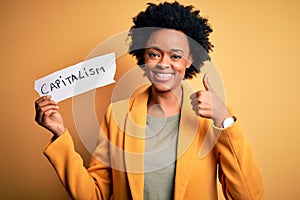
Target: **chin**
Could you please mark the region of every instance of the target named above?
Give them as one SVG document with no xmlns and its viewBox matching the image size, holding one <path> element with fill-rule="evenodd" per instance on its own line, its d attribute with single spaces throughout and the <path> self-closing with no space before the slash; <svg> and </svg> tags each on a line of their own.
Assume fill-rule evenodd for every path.
<svg viewBox="0 0 300 200">
<path fill-rule="evenodd" d="M 171 85 L 171 86 L 166 84 L 156 83 L 152 83 L 152 87 L 155 91 L 160 92 L 169 92 L 173 90 L 178 87 L 180 87 L 180 85 L 176 85 L 175 87 L 175 85 Z"/>
<path fill-rule="evenodd" d="M 163 84 L 157 83 L 152 83 L 152 85 L 153 89 L 157 91 L 164 92 L 169 91 L 171 88 L 168 86 Z"/>
</svg>

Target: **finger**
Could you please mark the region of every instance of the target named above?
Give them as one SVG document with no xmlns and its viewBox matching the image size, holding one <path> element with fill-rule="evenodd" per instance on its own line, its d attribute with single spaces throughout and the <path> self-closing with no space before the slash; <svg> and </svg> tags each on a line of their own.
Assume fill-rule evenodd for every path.
<svg viewBox="0 0 300 200">
<path fill-rule="evenodd" d="M 56 111 L 60 108 L 57 106 L 50 105 L 52 106 L 47 106 L 42 108 L 40 111 L 40 112 L 37 113 L 36 117 L 36 121 L 38 122 L 42 122 L 42 120 L 45 115 L 45 113 L 52 110 L 52 111 Z"/>
<path fill-rule="evenodd" d="M 211 111 L 209 110 L 201 109 L 200 111 L 199 109 L 199 114 L 197 114 L 201 117 L 206 118 L 211 118 Z"/>
<path fill-rule="evenodd" d="M 54 101 L 49 98 L 45 97 L 42 98 L 37 100 L 35 104 L 35 105 L 36 110 L 40 110 L 39 109 L 45 106 L 52 105 L 57 105 L 57 102 Z"/>
<path fill-rule="evenodd" d="M 51 96 L 49 95 L 45 95 L 47 96 L 43 96 L 37 99 L 35 102 L 37 104 L 47 99 L 51 99 Z"/>
<path fill-rule="evenodd" d="M 44 125 L 42 126 L 47 127 L 47 118 L 48 120 L 50 116 L 56 112 L 58 111 L 51 109 L 50 109 L 46 111 L 45 111 L 40 120 L 38 123 L 41 125 Z"/>
<path fill-rule="evenodd" d="M 212 88 L 208 80 L 208 75 L 206 72 L 203 77 L 203 84 L 206 90 L 208 91 L 212 90 Z"/>
<path fill-rule="evenodd" d="M 193 93 L 190 97 L 191 100 L 195 99 L 196 97 L 197 99 L 197 92 Z"/>
<path fill-rule="evenodd" d="M 198 105 L 193 105 L 192 108 L 195 113 L 195 114 L 199 116 L 199 109 Z"/>
<path fill-rule="evenodd" d="M 45 106 L 41 108 L 40 109 L 38 113 L 37 111 L 36 120 L 38 123 L 42 122 L 42 121 L 45 116 L 45 114 L 49 112 L 50 111 L 56 111 L 60 108 L 56 105 L 47 105 L 49 106 Z"/>
<path fill-rule="evenodd" d="M 192 99 L 194 100 L 191 100 L 191 104 L 192 106 L 200 104 L 198 103 L 200 102 L 196 99 Z"/>
<path fill-rule="evenodd" d="M 196 92 L 195 96 L 192 98 L 191 99 L 192 101 L 196 101 L 197 100 L 199 102 L 208 102 L 210 100 L 211 96 L 211 92 L 210 91 L 206 91 L 207 90 L 203 91 L 200 91 Z"/>
<path fill-rule="evenodd" d="M 35 108 L 36 112 L 35 121 L 39 123 L 40 123 L 45 111 L 46 110 L 50 109 L 51 108 L 46 106 L 57 106 L 57 104 L 55 102 L 51 100 L 51 96 L 48 95 L 46 96 L 41 97 L 35 101 Z M 56 109 L 55 107 L 54 109 Z"/>
<path fill-rule="evenodd" d="M 45 106 L 41 108 L 41 112 L 45 112 L 50 109 L 57 110 L 59 109 L 59 106 L 57 105 L 49 105 Z"/>
<path fill-rule="evenodd" d="M 42 103 L 48 100 L 50 100 L 51 96 L 43 96 L 39 98 L 35 101 L 35 107 L 36 111 L 40 106 L 41 108 L 41 104 L 44 104 Z"/>
<path fill-rule="evenodd" d="M 57 113 L 57 110 L 55 109 L 50 109 L 46 111 L 45 110 L 44 117 L 45 117 L 49 118 L 52 114 Z"/>
<path fill-rule="evenodd" d="M 202 117 L 206 118 L 210 118 L 210 110 L 206 108 L 201 106 L 202 105 L 195 105 L 194 104 L 193 109 L 196 115 Z"/>
</svg>

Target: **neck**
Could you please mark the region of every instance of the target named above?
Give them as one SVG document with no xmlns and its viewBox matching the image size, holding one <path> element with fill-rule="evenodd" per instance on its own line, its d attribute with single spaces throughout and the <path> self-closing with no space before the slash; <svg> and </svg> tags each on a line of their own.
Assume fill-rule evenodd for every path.
<svg viewBox="0 0 300 200">
<path fill-rule="evenodd" d="M 167 117 L 175 115 L 179 113 L 181 108 L 182 98 L 182 88 L 180 87 L 174 90 L 165 91 L 165 92 L 158 91 L 156 90 L 152 87 L 151 89 L 151 93 L 149 97 L 148 104 L 148 114 L 149 114 L 156 117 Z"/>
</svg>

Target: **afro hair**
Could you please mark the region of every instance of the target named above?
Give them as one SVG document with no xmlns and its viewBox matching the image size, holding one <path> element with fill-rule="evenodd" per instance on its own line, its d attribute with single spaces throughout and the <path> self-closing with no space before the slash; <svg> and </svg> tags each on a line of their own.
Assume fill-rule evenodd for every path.
<svg viewBox="0 0 300 200">
<path fill-rule="evenodd" d="M 129 34 L 131 38 L 131 43 L 129 49 L 129 54 L 137 58 L 137 64 L 140 66 L 144 65 L 144 57 L 145 46 L 150 35 L 155 31 L 163 28 L 172 29 L 183 32 L 187 37 L 190 49 L 193 59 L 192 65 L 186 69 L 185 78 L 193 78 L 198 73 L 200 73 L 200 69 L 204 62 L 211 59 L 208 54 L 212 50 L 213 46 L 209 40 L 209 34 L 213 31 L 208 22 L 208 19 L 201 17 L 199 10 L 195 10 L 193 6 L 186 6 L 182 5 L 177 2 L 170 3 L 168 2 L 158 4 L 148 3 L 148 6 L 145 11 L 140 12 L 133 20 L 134 25 L 131 28 Z"/>
</svg>

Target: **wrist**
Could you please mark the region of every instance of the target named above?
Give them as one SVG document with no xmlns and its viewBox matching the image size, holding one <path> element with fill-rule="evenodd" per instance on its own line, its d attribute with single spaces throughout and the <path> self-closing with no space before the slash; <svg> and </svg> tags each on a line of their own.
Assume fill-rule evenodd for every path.
<svg viewBox="0 0 300 200">
<path fill-rule="evenodd" d="M 55 138 L 57 138 L 63 134 L 65 131 L 66 129 L 63 125 L 61 126 L 56 127 L 56 129 L 52 131 L 53 134 Z"/>
<path fill-rule="evenodd" d="M 226 110 L 226 114 L 221 117 L 213 119 L 213 122 L 216 127 L 222 128 L 226 128 L 230 126 L 235 122 L 236 118 L 231 114 L 229 110 Z"/>
<path fill-rule="evenodd" d="M 214 127 L 215 126 L 219 128 L 222 128 L 223 121 L 221 121 L 213 120 Z"/>
</svg>

